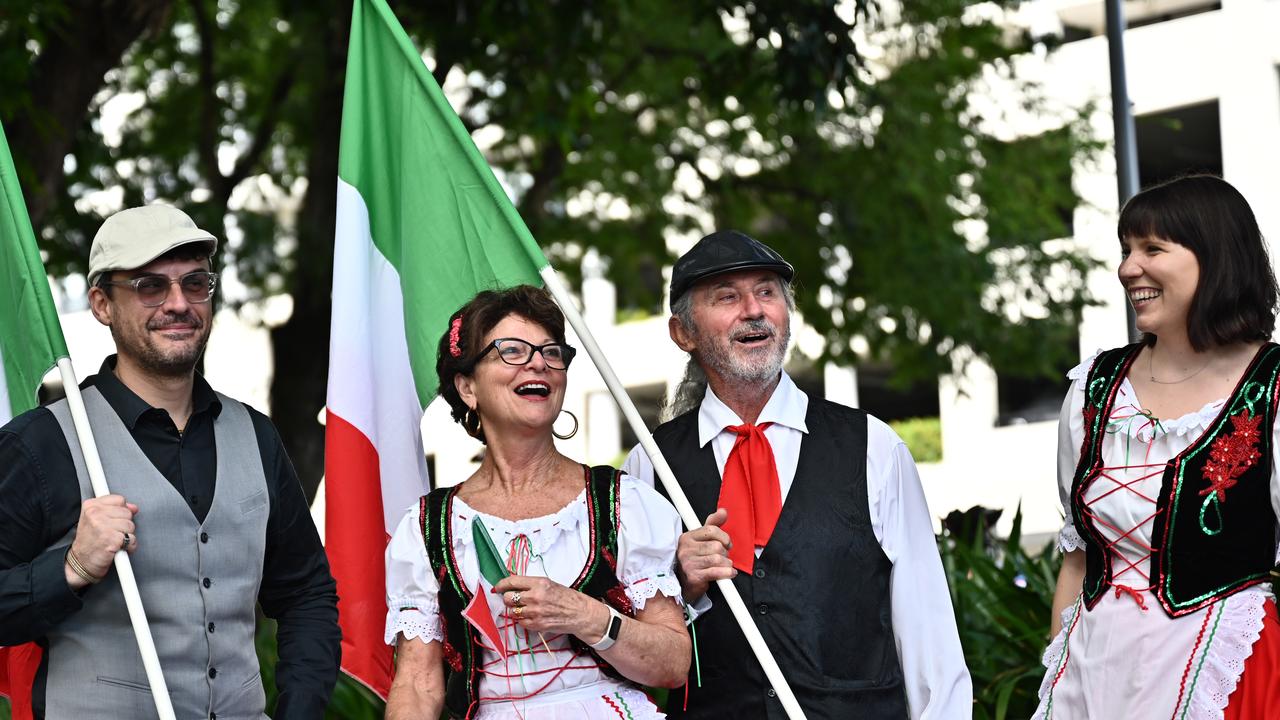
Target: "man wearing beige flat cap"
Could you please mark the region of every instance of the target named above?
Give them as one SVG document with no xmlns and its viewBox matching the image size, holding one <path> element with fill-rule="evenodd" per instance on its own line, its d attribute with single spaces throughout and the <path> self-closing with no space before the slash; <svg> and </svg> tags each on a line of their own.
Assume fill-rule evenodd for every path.
<svg viewBox="0 0 1280 720">
<path fill-rule="evenodd" d="M 213 390 L 195 370 L 210 334 L 217 277 L 210 264 L 218 240 L 176 208 L 158 204 L 121 211 L 106 220 L 93 240 L 89 261 L 89 304 L 96 320 L 109 327 L 117 351 L 81 387 L 112 495 L 94 499 L 65 400 L 27 412 L 0 429 L 0 646 L 36 641 L 46 649 L 31 697 L 37 717 L 52 720 L 95 718 L 155 718 L 156 712 L 111 558 L 122 548 L 129 552 L 176 715 L 180 718 L 267 718 L 254 642 L 256 605 L 278 622 L 277 718 L 321 718 L 336 679 L 340 655 L 335 586 L 297 477 L 271 422 L 262 414 Z"/>
</svg>

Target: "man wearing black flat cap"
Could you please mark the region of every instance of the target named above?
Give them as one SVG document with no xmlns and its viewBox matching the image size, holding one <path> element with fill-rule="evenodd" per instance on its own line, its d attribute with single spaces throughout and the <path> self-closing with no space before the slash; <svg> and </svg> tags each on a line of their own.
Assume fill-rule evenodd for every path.
<svg viewBox="0 0 1280 720">
<path fill-rule="evenodd" d="M 804 394 L 782 368 L 790 336 L 794 268 L 770 247 L 738 231 L 724 230 L 706 236 L 676 262 L 672 274 L 670 336 L 690 357 L 691 376 L 705 375 L 705 395 L 699 403 L 656 429 L 653 435 L 692 504 L 708 524 L 681 537 L 677 561 L 684 597 L 694 610 L 702 683 L 690 682 L 686 709 L 683 693 L 672 693 L 666 712 L 674 718 L 785 718 L 785 714 L 713 582 L 732 577 L 808 718 L 969 718 L 972 690 L 919 476 L 907 447 L 887 425 L 864 412 Z M 623 466 L 628 473 L 652 482 L 654 469 L 638 445 Z"/>
</svg>

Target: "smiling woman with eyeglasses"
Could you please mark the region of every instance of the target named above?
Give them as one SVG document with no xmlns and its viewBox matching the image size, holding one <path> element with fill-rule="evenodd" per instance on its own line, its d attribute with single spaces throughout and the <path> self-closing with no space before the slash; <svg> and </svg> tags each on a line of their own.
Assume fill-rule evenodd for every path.
<svg viewBox="0 0 1280 720">
<path fill-rule="evenodd" d="M 498 357 L 506 364 L 519 366 L 529 364 L 535 353 L 541 354 L 545 363 L 550 369 L 566 370 L 576 353 L 576 349 L 564 343 L 558 342 L 535 345 L 519 338 L 496 338 L 485 347 L 481 354 L 481 358 L 492 350 L 497 350 Z"/>
<path fill-rule="evenodd" d="M 409 509 L 387 549 L 387 641 L 397 646 L 396 674 L 386 706 L 388 719 L 437 718 L 443 705 L 452 717 L 523 718 L 652 718 L 663 717 L 637 685 L 677 686 L 684 683 L 690 660 L 690 642 L 683 621 L 679 583 L 672 569 L 681 525 L 674 508 L 653 489 L 606 466 L 589 468 L 561 454 L 554 445 L 553 424 L 562 410 L 568 368 L 577 351 L 565 342 L 563 315 L 545 290 L 521 285 L 507 290 L 482 292 L 452 316 L 439 344 L 437 368 L 441 392 L 458 423 L 487 446 L 479 469 L 458 486 L 434 490 Z M 477 630 L 491 620 L 497 636 Z"/>
</svg>

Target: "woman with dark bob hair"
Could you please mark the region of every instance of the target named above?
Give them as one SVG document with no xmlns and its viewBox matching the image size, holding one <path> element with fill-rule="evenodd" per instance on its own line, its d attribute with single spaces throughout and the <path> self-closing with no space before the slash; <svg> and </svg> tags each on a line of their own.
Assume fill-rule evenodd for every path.
<svg viewBox="0 0 1280 720">
<path fill-rule="evenodd" d="M 1139 343 L 1098 353 L 1069 373 L 1072 383 L 1059 420 L 1058 484 L 1067 520 L 1058 541 L 1065 555 L 1054 598 L 1053 639 L 1043 658 L 1046 668 L 1036 718 L 1066 720 L 1115 718 L 1240 719 L 1276 717 L 1280 710 L 1280 630 L 1272 587 L 1280 526 L 1280 447 L 1276 433 L 1280 386 L 1280 347 L 1272 342 L 1278 290 L 1259 226 L 1244 196 L 1219 177 L 1194 174 L 1141 191 L 1122 208 L 1118 229 L 1121 260 L 1118 273 L 1143 336 Z"/>
<path fill-rule="evenodd" d="M 664 718 L 638 686 L 676 687 L 685 683 L 691 652 L 673 560 L 681 527 L 677 512 L 655 490 L 607 466 L 589 468 L 559 453 L 553 441 L 553 423 L 562 410 L 568 367 L 576 351 L 565 342 L 563 314 L 547 292 L 536 287 L 522 286 L 481 292 L 453 315 L 439 342 L 437 374 L 454 419 L 487 446 L 480 467 L 459 485 L 435 490 L 408 510 L 387 548 L 387 642 L 397 647 L 396 673 L 387 703 L 387 719 L 437 719 L 443 705 L 454 718 Z"/>
</svg>

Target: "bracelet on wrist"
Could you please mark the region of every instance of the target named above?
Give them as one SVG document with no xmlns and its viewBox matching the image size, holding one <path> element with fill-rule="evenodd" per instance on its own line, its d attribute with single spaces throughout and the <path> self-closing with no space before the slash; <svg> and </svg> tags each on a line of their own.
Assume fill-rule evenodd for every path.
<svg viewBox="0 0 1280 720">
<path fill-rule="evenodd" d="M 96 584 L 102 581 L 105 576 L 101 577 L 92 575 L 87 570 L 74 553 L 69 545 L 67 551 L 65 558 L 66 563 L 76 575 L 89 584 Z"/>
</svg>

